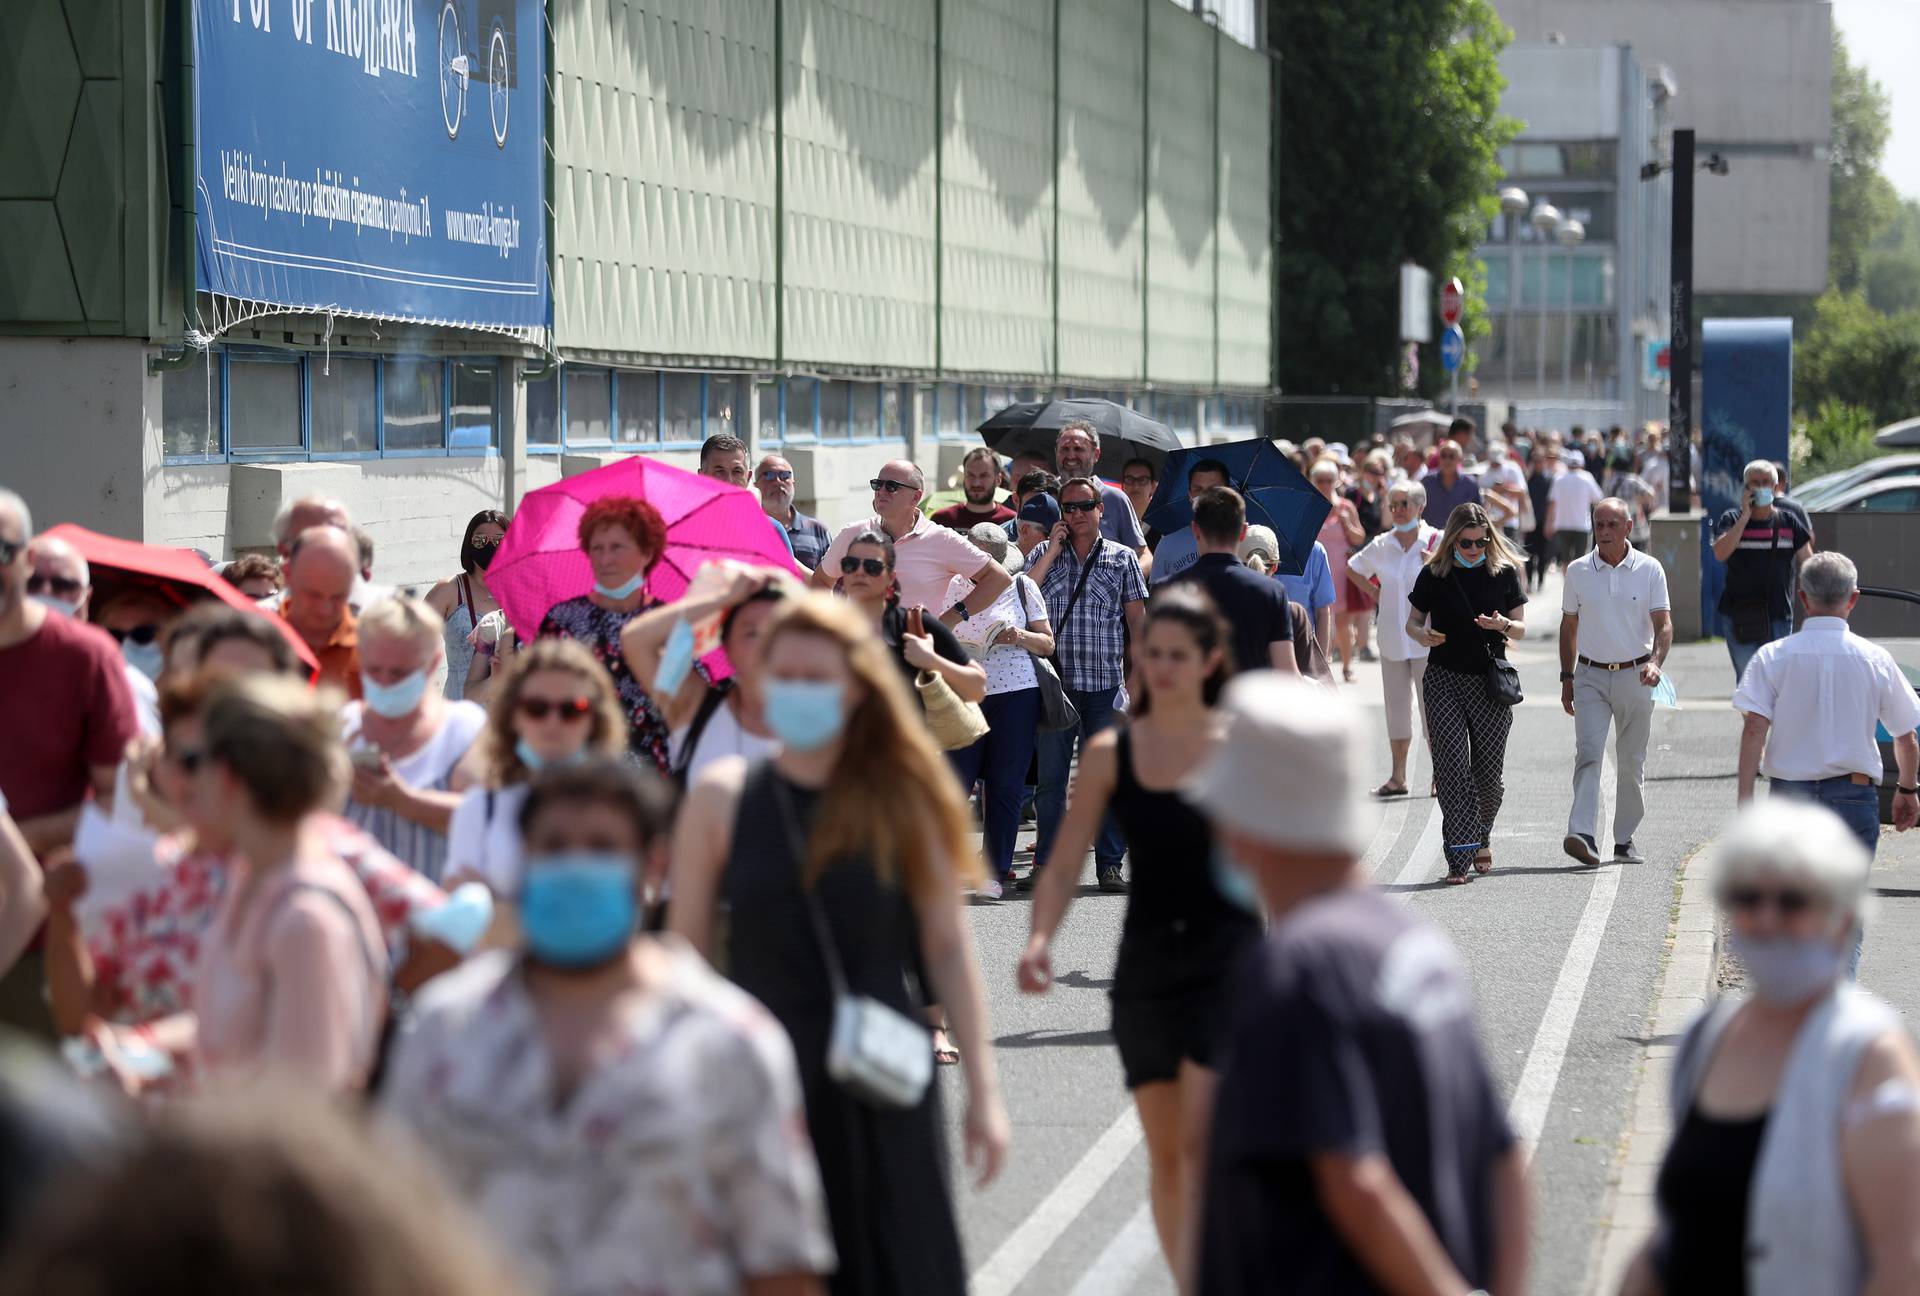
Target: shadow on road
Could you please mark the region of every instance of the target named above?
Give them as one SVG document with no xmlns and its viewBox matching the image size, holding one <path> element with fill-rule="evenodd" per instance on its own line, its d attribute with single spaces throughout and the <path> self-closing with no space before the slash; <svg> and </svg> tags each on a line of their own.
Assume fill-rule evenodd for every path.
<svg viewBox="0 0 1920 1296">
<path fill-rule="evenodd" d="M 1097 1030 L 1065 1033 L 1040 1030 L 1003 1035 L 994 1039 L 993 1043 L 996 1048 L 1022 1049 L 1044 1047 L 1112 1046 L 1113 1036 L 1109 1030 Z"/>
</svg>

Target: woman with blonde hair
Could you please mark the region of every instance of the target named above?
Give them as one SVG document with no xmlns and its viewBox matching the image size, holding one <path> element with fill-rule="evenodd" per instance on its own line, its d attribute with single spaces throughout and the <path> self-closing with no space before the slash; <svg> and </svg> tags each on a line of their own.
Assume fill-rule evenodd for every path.
<svg viewBox="0 0 1920 1296">
<path fill-rule="evenodd" d="M 707 951 L 717 899 L 730 903 L 729 975 L 778 1017 L 793 1042 L 802 1077 L 809 1131 L 820 1163 L 839 1266 L 830 1286 L 838 1296 L 879 1292 L 963 1293 L 966 1277 L 944 1165 L 943 1130 L 922 1013 L 928 999 L 945 1004 L 960 1044 L 969 1100 L 964 1127 L 967 1156 L 983 1185 L 998 1172 L 1009 1130 L 993 1066 L 979 971 L 961 911 L 961 887 L 981 871 L 962 795 L 886 648 L 857 609 L 820 594 L 786 599 L 764 629 L 759 652 L 766 721 L 782 745 L 778 755 L 754 765 L 730 756 L 704 770 L 683 807 L 673 843 L 671 930 Z M 902 1082 L 884 1096 L 829 1074 L 829 1046 L 836 1018 L 851 1002 L 879 1011 L 902 1042 Z M 911 985 L 922 965 L 931 986 Z"/>
<path fill-rule="evenodd" d="M 1464 503 L 1456 507 L 1408 595 L 1405 629 L 1410 640 L 1430 650 L 1422 686 L 1450 885 L 1467 882 L 1470 868 L 1484 874 L 1494 865 L 1490 837 L 1504 794 L 1503 770 L 1506 744 L 1512 723 L 1511 704 L 1494 696 L 1496 662 L 1504 664 L 1507 642 L 1524 638 L 1525 558 L 1492 523 L 1481 504 Z"/>
<path fill-rule="evenodd" d="M 448 827 L 445 872 L 449 882 L 477 878 L 498 896 L 517 897 L 523 864 L 519 816 L 530 778 L 542 768 L 576 762 L 593 753 L 616 755 L 627 750 L 627 723 L 611 678 L 585 646 L 570 640 L 537 638 L 508 660 L 497 680 L 477 746 L 487 771 L 484 784 L 467 789 L 453 809 Z"/>
</svg>

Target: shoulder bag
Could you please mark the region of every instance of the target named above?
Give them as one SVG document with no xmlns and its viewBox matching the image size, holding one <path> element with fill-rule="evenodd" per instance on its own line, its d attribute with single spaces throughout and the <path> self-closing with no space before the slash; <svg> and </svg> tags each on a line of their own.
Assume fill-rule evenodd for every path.
<svg viewBox="0 0 1920 1296">
<path fill-rule="evenodd" d="M 850 991 L 828 924 L 813 889 L 802 878 L 800 889 L 826 966 L 834 1004 L 825 1066 L 829 1077 L 856 1099 L 880 1108 L 913 1108 L 920 1103 L 931 1080 L 933 1067 L 932 1037 L 926 1027 L 877 999 Z M 775 772 L 767 771 L 780 806 L 796 868 L 803 868 L 807 850 L 788 791 Z"/>
<path fill-rule="evenodd" d="M 1515 706 L 1524 699 L 1517 668 L 1508 660 L 1495 654 L 1476 624 L 1473 628 L 1488 658 L 1489 668 L 1483 678 L 1486 694 L 1489 700 L 1504 706 Z M 1469 615 L 1469 624 L 1472 625 L 1475 614 L 1463 588 L 1454 582 L 1456 592 Z"/>
<path fill-rule="evenodd" d="M 1059 648 L 1070 622 L 1071 615 L 1083 593 L 1092 570 L 1105 543 L 1104 537 L 1096 537 L 1095 545 L 1082 569 L 1062 615 L 1054 629 L 1054 652 L 1044 657 L 1035 656 L 1036 674 L 1040 679 L 1042 713 L 1039 728 L 1040 732 L 1059 732 L 1077 727 L 1079 720 L 1077 710 L 1065 693 L 1064 673 L 1059 664 Z M 1059 701 L 1061 709 L 1058 713 L 1051 712 L 1048 691 L 1048 677 L 1052 677 L 1054 686 L 1059 689 Z"/>
<path fill-rule="evenodd" d="M 1077 727 L 1079 720 L 1076 708 L 1066 695 L 1063 683 L 1051 657 L 1031 654 L 1039 693 L 1039 717 L 1037 725 L 1038 732 L 1059 732 Z M 1024 626 L 1030 627 L 1032 618 L 1027 606 L 1025 593 L 1018 594 Z M 1044 601 L 1035 584 L 1035 594 Z M 1026 578 L 1016 574 L 1016 582 Z"/>
<path fill-rule="evenodd" d="M 988 724 L 979 703 L 964 701 L 938 673 L 922 669 L 914 677 L 915 690 L 920 699 L 928 729 L 936 744 L 943 751 L 960 750 L 972 745 L 988 732 Z M 904 634 L 925 635 L 923 610 L 916 607 L 902 613 Z"/>
</svg>

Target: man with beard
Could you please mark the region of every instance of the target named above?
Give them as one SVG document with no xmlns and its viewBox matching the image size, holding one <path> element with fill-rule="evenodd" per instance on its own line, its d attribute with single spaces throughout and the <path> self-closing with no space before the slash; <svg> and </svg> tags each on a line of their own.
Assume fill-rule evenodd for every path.
<svg viewBox="0 0 1920 1296">
<path fill-rule="evenodd" d="M 963 460 L 963 483 L 964 501 L 940 509 L 930 514 L 932 522 L 963 533 L 982 522 L 1002 524 L 1016 517 L 1014 510 L 996 498 L 1001 468 L 997 452 L 984 445 L 970 449 Z"/>
<path fill-rule="evenodd" d="M 1091 423 L 1076 421 L 1064 425 L 1056 437 L 1056 457 L 1062 481 L 1082 476 L 1094 480 L 1100 489 L 1102 507 L 1100 511 L 1102 536 L 1134 551 L 1145 571 L 1150 571 L 1150 554 L 1131 501 L 1122 489 L 1096 476 L 1096 468 L 1100 455 L 1098 432 Z"/>
</svg>

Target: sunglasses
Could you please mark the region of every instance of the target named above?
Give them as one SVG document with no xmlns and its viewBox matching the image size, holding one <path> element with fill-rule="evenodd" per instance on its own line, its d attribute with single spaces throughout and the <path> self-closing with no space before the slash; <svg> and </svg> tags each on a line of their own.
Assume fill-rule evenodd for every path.
<svg viewBox="0 0 1920 1296">
<path fill-rule="evenodd" d="M 108 632 L 117 642 L 123 644 L 130 639 L 136 645 L 143 646 L 153 643 L 160 633 L 160 627 L 155 624 L 144 624 L 126 629 L 108 628 Z"/>
<path fill-rule="evenodd" d="M 1815 899 L 1809 892 L 1793 889 L 1769 891 L 1758 888 L 1739 888 L 1728 892 L 1727 901 L 1730 908 L 1741 913 L 1760 909 L 1770 902 L 1785 916 L 1797 915 L 1814 907 Z"/>
<path fill-rule="evenodd" d="M 471 547 L 478 549 L 496 548 L 503 543 L 504 536 L 482 535 L 475 535 L 470 542 Z"/>
<path fill-rule="evenodd" d="M 204 749 L 182 748 L 168 752 L 169 757 L 185 774 L 193 775 L 207 762 L 208 754 Z"/>
<path fill-rule="evenodd" d="M 875 493 L 884 490 L 887 494 L 891 495 L 900 491 L 913 489 L 911 484 L 880 478 L 870 479 L 869 486 Z"/>
<path fill-rule="evenodd" d="M 1063 502 L 1059 505 L 1063 513 L 1089 513 L 1099 507 L 1099 502 L 1094 500 L 1079 500 L 1081 501 Z"/>
<path fill-rule="evenodd" d="M 27 592 L 32 595 L 37 595 L 49 593 L 63 597 L 71 597 L 78 594 L 84 588 L 80 580 L 64 577 L 48 577 L 35 574 L 29 577 L 26 586 Z"/>
<path fill-rule="evenodd" d="M 887 569 L 884 560 L 873 558 L 862 559 L 851 556 L 841 558 L 840 567 L 843 574 L 850 575 L 862 570 L 869 576 L 878 577 L 884 574 Z"/>
<path fill-rule="evenodd" d="M 545 720 L 550 714 L 564 721 L 576 721 L 586 717 L 592 711 L 592 705 L 587 697 L 579 697 L 558 701 L 532 697 L 522 697 L 517 704 L 519 714 L 536 721 Z"/>
<path fill-rule="evenodd" d="M 790 470 L 769 470 L 763 471 L 760 475 L 761 479 L 784 482 L 789 482 L 793 480 L 795 474 Z M 879 489 L 876 485 L 873 489 Z"/>
<path fill-rule="evenodd" d="M 1459 548 L 1476 550 L 1488 548 L 1490 541 L 1485 538 L 1474 539 L 1462 537 L 1457 539 L 1456 543 Z"/>
</svg>

